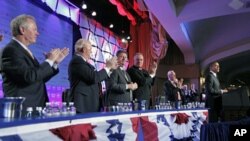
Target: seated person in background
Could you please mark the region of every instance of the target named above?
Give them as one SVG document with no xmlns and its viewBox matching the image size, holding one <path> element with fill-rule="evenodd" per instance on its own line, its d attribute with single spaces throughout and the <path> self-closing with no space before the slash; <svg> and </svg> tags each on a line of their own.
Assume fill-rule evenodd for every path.
<svg viewBox="0 0 250 141">
<path fill-rule="evenodd" d="M 109 80 L 107 82 L 107 87 L 108 85 L 107 91 L 108 93 L 109 105 L 116 105 L 119 103 L 128 103 L 132 101 L 132 91 L 137 89 L 138 87 L 137 83 L 132 83 L 130 75 L 126 72 L 125 68 L 125 64 L 127 60 L 127 52 L 122 50 L 119 50 L 116 55 L 117 57 L 118 64 L 118 68 L 112 72 L 112 73 Z"/>
<path fill-rule="evenodd" d="M 184 103 L 187 104 L 185 103 L 191 102 L 190 90 L 189 92 L 188 87 L 185 83 L 185 85 L 182 85 L 181 90 L 182 94 L 185 98 L 185 99 Z"/>
<path fill-rule="evenodd" d="M 193 102 L 200 101 L 199 98 L 197 90 L 195 88 L 195 84 L 192 83 L 190 86 L 190 88 L 189 90 L 187 85 L 183 85 L 182 89 L 184 93 L 186 101 L 187 102 Z"/>
<path fill-rule="evenodd" d="M 167 79 L 164 83 L 163 90 L 163 92 L 166 97 L 167 100 L 171 102 L 182 101 L 184 101 L 184 96 L 182 94 L 180 86 L 181 84 L 176 77 L 176 75 L 174 71 L 173 70 L 169 70 L 171 71 L 168 71 L 167 75 L 168 81 Z"/>
<path fill-rule="evenodd" d="M 190 86 L 189 93 L 191 97 L 191 101 L 194 102 L 199 102 L 200 100 L 199 99 L 200 97 L 197 89 L 196 88 L 194 83 L 193 82 Z"/>
</svg>

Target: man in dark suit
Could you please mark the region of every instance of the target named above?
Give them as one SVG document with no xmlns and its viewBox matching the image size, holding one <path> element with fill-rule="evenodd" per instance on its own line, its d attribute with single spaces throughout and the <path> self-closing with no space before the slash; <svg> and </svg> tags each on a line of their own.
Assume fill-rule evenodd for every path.
<svg viewBox="0 0 250 141">
<path fill-rule="evenodd" d="M 2 67 L 3 89 L 5 97 L 25 97 L 25 100 L 23 104 L 23 111 L 25 111 L 27 107 L 43 107 L 48 100 L 45 84 L 48 80 L 59 72 L 58 68 L 58 64 L 68 55 L 69 51 L 67 48 L 61 49 L 52 49 L 49 53 L 45 55 L 47 60 L 40 64 L 33 55 L 29 49 L 29 45 L 35 43 L 38 35 L 39 35 L 34 17 L 27 15 L 21 15 L 14 18 L 11 22 L 11 28 L 13 37 L 11 41 L 4 47 L 2 54 Z"/>
<path fill-rule="evenodd" d="M 79 39 L 75 44 L 75 54 L 70 62 L 68 69 L 69 78 L 71 90 L 71 94 L 73 94 L 73 101 L 74 101 L 77 112 L 78 113 L 98 112 L 100 107 L 99 106 L 99 89 L 98 84 L 102 81 L 108 78 L 111 72 L 110 70 L 116 68 L 117 66 L 117 61 L 116 57 L 111 58 L 111 59 L 106 61 L 106 67 L 100 71 L 96 71 L 94 67 L 88 61 L 90 60 L 92 51 L 92 47 L 91 43 L 87 40 L 83 39 Z"/>
<path fill-rule="evenodd" d="M 209 69 L 210 67 L 210 71 L 207 75 L 205 80 L 206 96 L 206 107 L 210 108 L 209 111 L 209 122 L 217 122 L 219 117 L 221 116 L 222 104 L 222 94 L 229 92 L 225 89 L 221 89 L 219 79 L 218 81 L 217 74 L 220 70 L 219 64 L 218 62 L 214 62 L 210 64 Z"/>
<path fill-rule="evenodd" d="M 142 100 L 146 100 L 146 107 L 148 110 L 149 106 L 151 93 L 151 86 L 153 85 L 154 81 L 154 79 L 157 67 L 156 62 L 154 63 L 150 69 L 150 73 L 141 67 L 143 67 L 144 58 L 142 53 L 136 53 L 134 56 L 134 64 L 130 69 L 129 67 L 128 72 L 133 82 L 135 82 L 138 84 L 138 88 L 134 91 L 133 92 L 133 99 L 136 99 L 140 101 Z"/>
<path fill-rule="evenodd" d="M 165 95 L 167 100 L 171 102 L 182 101 L 184 101 L 184 96 L 182 94 L 181 89 L 182 81 L 178 81 L 178 78 L 177 80 L 176 75 L 174 71 L 173 70 L 169 70 L 167 74 L 168 80 L 167 79 L 164 83 L 163 90 L 164 95 Z"/>
<path fill-rule="evenodd" d="M 117 57 L 118 64 L 118 68 L 115 70 L 113 72 L 110 77 L 109 81 L 107 82 L 109 99 L 109 104 L 112 105 L 116 105 L 119 103 L 128 103 L 132 101 L 132 91 L 138 88 L 137 83 L 133 83 L 131 80 L 131 78 L 125 69 L 125 64 L 127 60 L 127 52 L 123 51 L 124 50 L 119 50 L 116 55 Z"/>
</svg>

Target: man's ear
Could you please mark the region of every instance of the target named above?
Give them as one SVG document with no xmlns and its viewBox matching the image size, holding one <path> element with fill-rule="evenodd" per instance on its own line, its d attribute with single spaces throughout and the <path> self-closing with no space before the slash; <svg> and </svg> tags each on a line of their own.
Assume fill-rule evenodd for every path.
<svg viewBox="0 0 250 141">
<path fill-rule="evenodd" d="M 83 53 L 84 52 L 84 48 L 81 48 L 80 51 L 81 52 Z"/>
<path fill-rule="evenodd" d="M 24 28 L 20 26 L 19 28 L 19 32 L 21 36 L 22 34 L 23 36 Z"/>
</svg>

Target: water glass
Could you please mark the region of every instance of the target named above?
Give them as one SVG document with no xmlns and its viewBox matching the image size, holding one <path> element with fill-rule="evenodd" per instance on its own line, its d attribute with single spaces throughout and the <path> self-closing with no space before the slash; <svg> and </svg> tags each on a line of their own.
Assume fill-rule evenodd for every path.
<svg viewBox="0 0 250 141">
<path fill-rule="evenodd" d="M 27 118 L 32 118 L 32 116 L 33 108 L 31 107 L 27 107 L 26 112 L 27 112 L 26 117 Z"/>
<path fill-rule="evenodd" d="M 42 107 L 36 107 L 37 115 L 38 117 L 42 117 Z"/>
<path fill-rule="evenodd" d="M 74 102 L 69 102 L 69 114 L 71 115 L 75 115 L 76 113 L 76 107 L 74 106 Z"/>
</svg>

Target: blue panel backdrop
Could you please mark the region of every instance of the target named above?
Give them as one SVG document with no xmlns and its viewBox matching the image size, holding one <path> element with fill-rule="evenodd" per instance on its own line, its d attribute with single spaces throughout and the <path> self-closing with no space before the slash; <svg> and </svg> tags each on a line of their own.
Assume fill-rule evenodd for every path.
<svg viewBox="0 0 250 141">
<path fill-rule="evenodd" d="M 4 40 L 0 44 L 1 49 L 10 41 L 12 37 L 10 29 L 10 21 L 18 15 L 23 14 L 29 14 L 35 17 L 38 27 L 39 35 L 36 43 L 30 46 L 30 48 L 33 53 L 40 62 L 44 60 L 43 52 L 47 52 L 53 48 L 60 48 L 67 47 L 72 48 L 72 26 L 70 23 L 60 19 L 59 17 L 44 10 L 36 6 L 28 0 L 0 0 L 1 10 L 0 17 L 1 21 L 0 28 L 1 32 L 4 36 Z M 70 54 L 63 62 L 59 67 L 60 69 L 60 73 L 51 79 L 47 84 L 49 92 L 49 97 L 55 99 L 60 100 L 61 96 L 61 92 L 64 88 L 69 86 L 67 78 L 67 67 L 69 62 L 71 58 Z M 3 95 L 1 90 L 0 98 Z"/>
<path fill-rule="evenodd" d="M 38 29 L 40 34 L 37 40 L 37 43 L 31 46 L 30 48 L 36 57 L 40 62 L 44 60 L 43 52 L 48 52 L 52 48 L 58 48 L 69 47 L 71 52 L 69 56 L 63 62 L 59 67 L 60 69 L 60 73 L 49 81 L 47 85 L 48 92 L 50 101 L 61 101 L 61 94 L 63 90 L 69 86 L 67 68 L 72 55 L 73 47 L 74 42 L 79 38 L 75 35 L 77 25 L 81 37 L 89 40 L 93 46 L 93 52 L 91 60 L 92 65 L 98 70 L 102 69 L 105 65 L 105 60 L 115 55 L 118 49 L 122 49 L 119 38 L 95 21 L 90 19 L 83 14 L 85 13 L 80 13 L 79 9 L 71 6 L 63 0 L 42 0 L 38 1 L 24 0 L 0 0 L 1 9 L 0 18 L 1 19 L 0 28 L 0 34 L 4 34 L 4 40 L 0 44 L 0 48 L 6 45 L 12 37 L 10 30 L 10 21 L 16 16 L 22 14 L 29 14 L 35 17 L 38 25 Z M 4 96 L 3 95 L 2 90 L 2 84 L 0 87 L 0 97 Z M 105 86 L 103 84 L 103 90 L 105 90 Z M 2 82 L 0 77 L 1 84 Z"/>
</svg>

